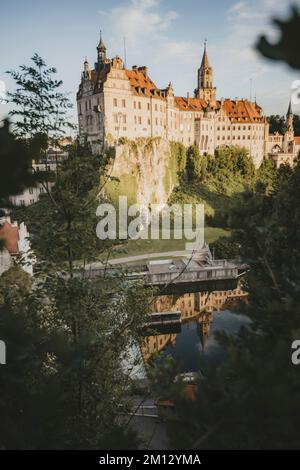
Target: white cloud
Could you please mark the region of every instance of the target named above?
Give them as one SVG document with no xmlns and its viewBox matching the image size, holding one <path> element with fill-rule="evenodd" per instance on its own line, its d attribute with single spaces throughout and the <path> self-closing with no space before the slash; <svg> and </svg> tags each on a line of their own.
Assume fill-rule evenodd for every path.
<svg viewBox="0 0 300 470">
<path fill-rule="evenodd" d="M 197 69 L 201 61 L 202 45 L 190 39 L 194 32 L 189 30 L 184 16 L 180 17 L 177 11 L 167 7 L 173 3 L 160 0 L 126 0 L 108 10 L 99 12 L 103 21 L 105 36 L 110 55 L 117 54 L 122 55 L 124 37 L 126 38 L 128 66 L 135 64 L 149 66 L 151 76 L 158 86 L 165 86 L 169 80 L 173 81 L 176 94 L 185 94 L 187 90 L 191 91 L 196 85 Z M 254 46 L 260 34 L 266 34 L 272 39 L 276 39 L 277 31 L 271 23 L 271 18 L 275 16 L 279 17 L 288 15 L 290 0 L 239 0 L 232 4 L 224 18 L 224 33 L 220 39 L 216 39 L 212 29 L 209 44 L 209 57 L 215 73 L 215 83 L 218 88 L 218 96 L 233 97 L 250 97 L 250 78 L 253 82 L 253 96 L 256 91 L 261 104 L 269 109 L 284 105 L 284 93 L 288 98 L 290 76 L 282 64 L 278 66 L 263 59 L 255 50 Z M 186 34 L 174 35 L 174 30 L 177 24 L 186 27 Z M 294 0 L 294 4 L 300 4 L 300 0 Z M 270 82 L 272 82 L 272 92 L 270 93 Z M 278 93 L 275 92 L 277 84 Z"/>
<path fill-rule="evenodd" d="M 158 0 L 132 0 L 125 4 L 125 5 L 114 7 L 108 12 L 104 12 L 105 16 L 108 16 L 115 25 L 119 35 L 126 37 L 127 41 L 137 44 L 140 41 L 146 36 L 152 35 L 159 35 L 170 27 L 174 20 L 178 19 L 178 14 L 172 10 L 162 13 L 161 8 L 161 2 Z"/>
<path fill-rule="evenodd" d="M 258 102 L 262 105 L 266 112 L 282 112 L 286 108 L 290 93 L 290 85 L 293 79 L 293 72 L 281 63 L 274 63 L 263 58 L 255 49 L 255 44 L 261 34 L 267 35 L 270 41 L 278 41 L 279 30 L 272 22 L 272 18 L 288 18 L 290 9 L 291 0 L 253 0 L 239 0 L 228 9 L 227 16 L 227 34 L 219 44 L 215 44 L 216 52 L 212 58 L 219 92 L 219 96 L 236 96 L 248 98 L 250 94 L 250 82 L 252 78 L 252 96 L 257 95 Z M 300 5 L 300 0 L 294 0 L 293 4 Z M 222 55 L 218 52 L 222 50 Z"/>
</svg>

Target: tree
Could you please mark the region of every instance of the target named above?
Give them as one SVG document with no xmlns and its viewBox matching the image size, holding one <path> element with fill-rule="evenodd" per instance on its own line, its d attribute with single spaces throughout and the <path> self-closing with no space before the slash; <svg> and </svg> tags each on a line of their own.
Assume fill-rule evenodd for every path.
<svg viewBox="0 0 300 470">
<path fill-rule="evenodd" d="M 299 295 L 300 275 L 300 210 L 300 162 L 294 169 L 283 167 L 272 177 L 272 187 L 270 191 L 253 188 L 241 195 L 241 199 L 232 216 L 243 258 L 252 267 L 246 279 L 246 287 L 249 293 L 249 303 L 241 310 L 250 317 L 252 323 L 235 337 L 219 334 L 217 338 L 227 351 L 227 359 L 220 365 L 203 363 L 201 368 L 206 378 L 199 383 L 197 400 L 184 407 L 181 398 L 170 396 L 175 401 L 176 411 L 170 422 L 170 433 L 175 449 L 179 442 L 181 447 L 199 449 L 282 449 L 299 448 L 298 430 L 300 423 L 299 414 L 294 412 L 300 405 L 299 391 L 300 387 L 299 369 L 291 362 L 292 342 L 300 336 Z M 289 22 L 276 21 L 282 30 L 282 36 L 277 45 L 270 46 L 265 39 L 260 41 L 258 49 L 271 58 L 288 62 L 291 66 L 300 69 L 299 57 L 294 47 L 299 37 L 299 14 L 295 11 Z M 266 173 L 269 168 L 265 163 L 259 176 L 266 180 Z"/>
<path fill-rule="evenodd" d="M 131 408 L 131 378 L 129 368 L 132 348 L 139 340 L 148 309 L 148 293 L 138 284 L 128 280 L 123 272 L 109 273 L 107 269 L 99 279 L 94 279 L 85 268 L 85 263 L 101 251 L 109 250 L 111 245 L 97 240 L 95 210 L 102 198 L 100 182 L 109 180 L 108 166 L 111 162 L 112 155 L 93 156 L 88 147 L 76 143 L 71 150 L 68 160 L 62 163 L 52 191 L 47 193 L 40 202 L 27 208 L 18 209 L 16 213 L 26 220 L 32 237 L 32 244 L 38 257 L 34 279 L 25 287 L 15 280 L 19 276 L 15 271 L 6 273 L 0 280 L 0 310 L 1 336 L 7 343 L 9 365 L 1 373 L 1 401 L 0 447 L 29 449 L 52 448 L 131 448 L 137 446 L 136 438 L 128 426 L 128 412 Z M 20 101 L 14 102 L 18 107 L 22 100 L 25 108 L 12 113 L 22 117 L 15 124 L 19 138 L 25 139 L 32 157 L 38 155 L 33 150 L 32 142 L 38 141 L 37 149 L 45 150 L 46 146 L 41 145 L 40 136 L 54 138 L 57 131 L 65 126 L 64 115 L 59 112 L 56 103 L 58 83 L 50 78 L 53 70 L 44 69 L 44 62 L 35 57 L 33 70 L 22 67 L 25 75 L 15 76 L 20 85 Z M 33 94 L 38 94 L 36 109 L 30 105 Z"/>
<path fill-rule="evenodd" d="M 195 145 L 191 145 L 187 150 L 187 173 L 189 180 L 196 179 L 200 180 L 202 176 L 202 158 L 200 155 L 198 147 Z"/>
<path fill-rule="evenodd" d="M 15 138 L 13 134 L 10 132 L 9 125 L 9 121 L 5 120 L 3 125 L 0 129 L 0 164 L 1 168 L 0 175 L 0 204 L 4 206 L 4 200 L 7 196 L 20 193 L 25 187 L 35 183 L 35 179 L 30 170 L 31 168 L 31 159 L 29 151 L 23 143 Z"/>
<path fill-rule="evenodd" d="M 21 65 L 18 71 L 10 71 L 6 72 L 15 80 L 17 86 L 16 90 L 7 94 L 9 103 L 10 101 L 15 108 L 8 114 L 13 118 L 14 124 L 14 131 L 17 136 L 28 141 L 31 146 L 32 158 L 38 158 L 40 150 L 46 150 L 50 140 L 55 144 L 65 133 L 65 132 L 73 127 L 67 120 L 67 112 L 72 106 L 66 94 L 61 92 L 62 81 L 55 78 L 56 70 L 54 67 L 48 67 L 45 62 L 37 53 L 31 58 L 32 64 L 28 65 Z"/>
<path fill-rule="evenodd" d="M 286 127 L 286 117 L 277 115 L 273 115 L 269 116 L 269 123 L 270 127 L 269 129 L 270 133 L 275 134 L 273 133 L 278 133 L 282 135 L 285 133 Z M 296 136 L 300 136 L 300 119 L 299 115 L 295 114 L 294 115 L 293 120 L 294 132 Z"/>
</svg>

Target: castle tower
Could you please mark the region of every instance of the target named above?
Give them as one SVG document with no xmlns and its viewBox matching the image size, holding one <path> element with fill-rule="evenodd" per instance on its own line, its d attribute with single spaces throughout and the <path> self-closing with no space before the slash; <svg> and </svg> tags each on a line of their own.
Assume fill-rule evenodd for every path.
<svg viewBox="0 0 300 470">
<path fill-rule="evenodd" d="M 287 117 L 286 126 L 287 124 L 287 131 L 290 132 L 294 133 L 293 120 L 293 114 L 292 109 L 291 100 L 290 100 L 288 109 L 286 117 Z"/>
<path fill-rule="evenodd" d="M 284 142 L 283 144 L 284 148 L 284 152 L 289 153 L 293 153 L 294 151 L 294 133 L 293 116 L 291 100 L 290 100 L 288 109 L 286 117 L 286 128 L 284 136 Z"/>
<path fill-rule="evenodd" d="M 100 30 L 100 38 L 98 46 L 97 45 L 98 60 L 97 65 L 98 63 L 98 67 L 104 64 L 106 60 L 106 48 L 102 39 L 102 33 Z"/>
<path fill-rule="evenodd" d="M 212 101 L 216 99 L 216 89 L 213 85 L 213 70 L 209 62 L 207 51 L 207 46 L 205 40 L 204 46 L 204 50 L 201 65 L 198 71 L 198 86 L 195 92 L 195 98 L 203 99 L 207 101 Z"/>
<path fill-rule="evenodd" d="M 82 77 L 83 80 L 87 80 L 90 79 L 90 71 L 89 64 L 87 60 L 87 58 L 85 58 L 84 64 L 83 68 Z"/>
</svg>

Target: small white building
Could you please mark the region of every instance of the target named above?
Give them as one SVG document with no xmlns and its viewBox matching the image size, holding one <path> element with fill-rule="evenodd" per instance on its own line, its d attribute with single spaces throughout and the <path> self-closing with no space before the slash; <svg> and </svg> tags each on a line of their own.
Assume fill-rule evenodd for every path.
<svg viewBox="0 0 300 470">
<path fill-rule="evenodd" d="M 28 206 L 35 203 L 39 200 L 40 196 L 44 194 L 53 187 L 54 182 L 48 182 L 43 184 L 39 182 L 36 186 L 27 188 L 20 194 L 10 196 L 9 199 L 12 205 L 19 207 L 20 206 Z M 49 171 L 54 172 L 58 171 L 59 164 L 68 157 L 68 153 L 66 150 L 59 148 L 49 148 L 47 155 L 47 159 L 32 162 L 32 171 L 36 173 Z M 70 145 L 70 139 L 65 139 L 66 143 L 63 145 Z"/>
</svg>

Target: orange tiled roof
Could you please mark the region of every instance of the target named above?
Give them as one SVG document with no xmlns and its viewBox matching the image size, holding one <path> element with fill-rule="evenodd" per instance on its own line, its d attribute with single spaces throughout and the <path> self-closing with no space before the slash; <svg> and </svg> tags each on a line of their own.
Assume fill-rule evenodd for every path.
<svg viewBox="0 0 300 470">
<path fill-rule="evenodd" d="M 240 122 L 246 122 L 261 121 L 263 118 L 261 112 L 261 108 L 255 103 L 251 102 L 247 100 L 228 100 L 230 99 L 222 101 L 224 102 L 219 102 L 225 112 L 233 121 Z"/>
<path fill-rule="evenodd" d="M 6 221 L 0 227 L 0 239 L 4 240 L 4 245 L 5 247 L 11 255 L 15 255 L 19 253 L 18 245 L 19 237 L 19 231 L 17 226 L 14 226 Z"/>
<path fill-rule="evenodd" d="M 175 102 L 177 106 L 180 110 L 201 111 L 202 111 L 207 107 L 208 103 L 204 100 L 194 98 L 180 97 L 175 97 Z"/>
<path fill-rule="evenodd" d="M 298 136 L 294 138 L 295 145 L 300 145 L 300 136 L 299 138 Z"/>
<path fill-rule="evenodd" d="M 164 95 L 160 95 L 160 91 L 148 75 L 140 70 L 136 69 L 131 70 L 129 69 L 125 69 L 126 74 L 129 80 L 132 90 L 136 94 L 141 94 L 148 97 L 153 96 L 157 98 L 161 98 L 164 99 Z"/>
</svg>

